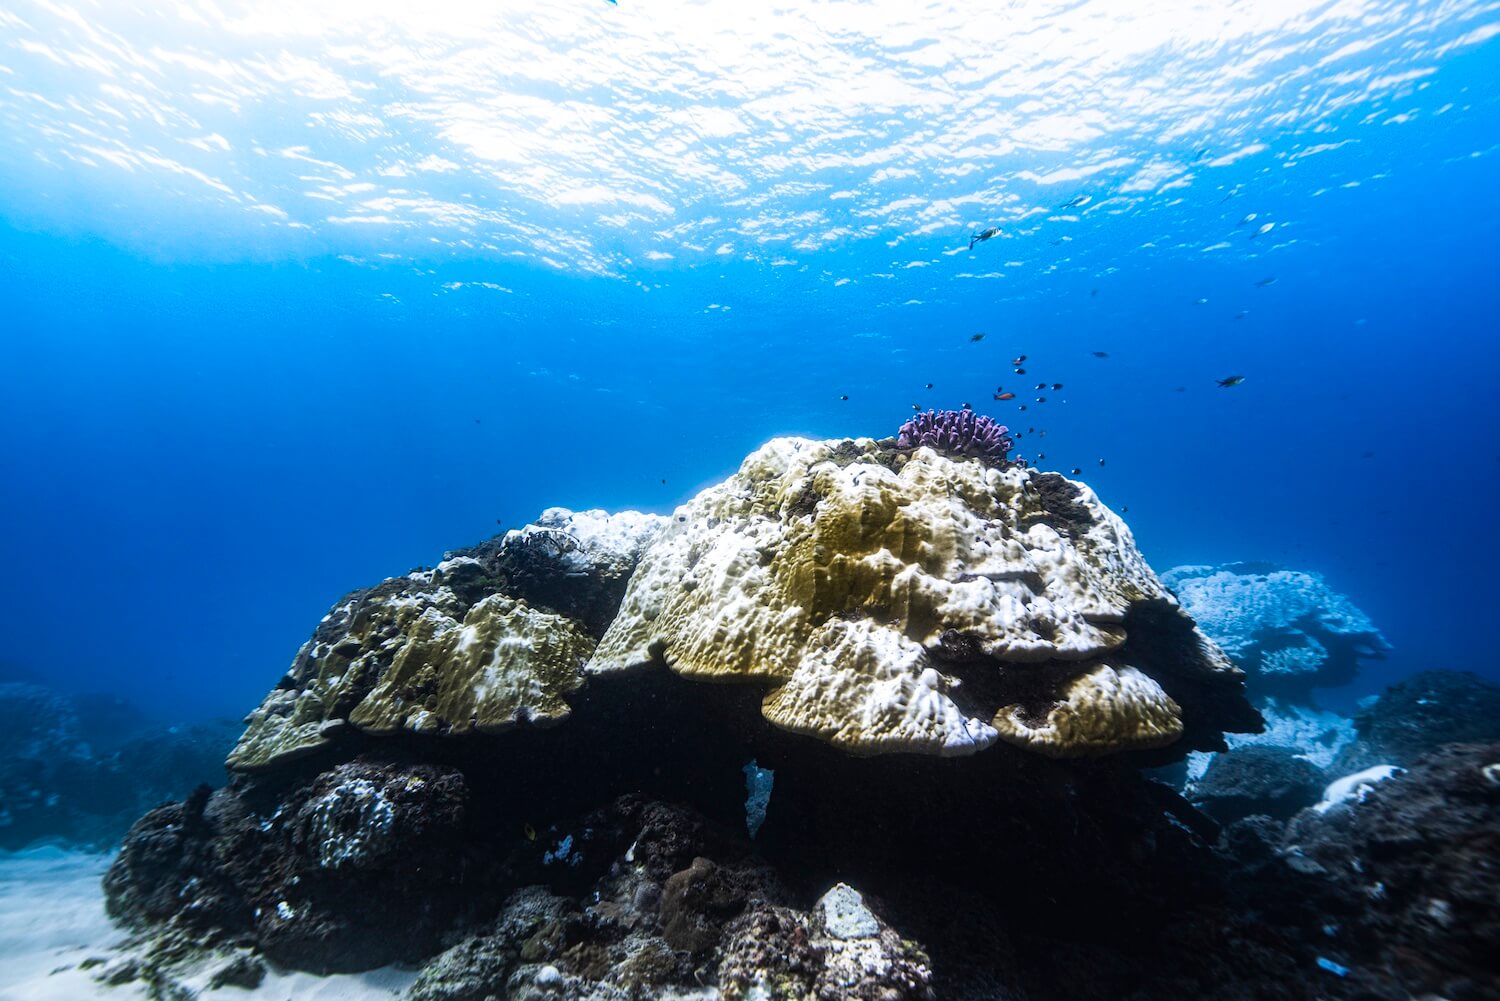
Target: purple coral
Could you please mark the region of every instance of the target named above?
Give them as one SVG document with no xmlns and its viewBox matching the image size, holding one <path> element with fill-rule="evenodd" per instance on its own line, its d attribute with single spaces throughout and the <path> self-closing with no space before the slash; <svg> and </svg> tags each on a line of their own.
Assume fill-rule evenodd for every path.
<svg viewBox="0 0 1500 1001">
<path fill-rule="evenodd" d="M 940 411 L 931 410 L 914 416 L 900 427 L 897 446 L 906 450 L 926 446 L 948 454 L 981 459 L 996 464 L 1006 464 L 1014 443 L 1008 434 L 1008 428 L 995 422 L 992 418 L 965 409 Z"/>
</svg>

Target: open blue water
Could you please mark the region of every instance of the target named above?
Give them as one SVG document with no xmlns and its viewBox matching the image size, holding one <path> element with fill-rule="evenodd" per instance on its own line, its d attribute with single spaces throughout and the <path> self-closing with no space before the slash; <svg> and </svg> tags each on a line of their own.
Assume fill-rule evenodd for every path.
<svg viewBox="0 0 1500 1001">
<path fill-rule="evenodd" d="M 913 407 L 975 405 L 1023 434 L 1017 451 L 1087 481 L 1128 520 L 1152 565 L 1261 559 L 1323 573 L 1383 628 L 1395 651 L 1337 703 L 1422 667 L 1454 667 L 1500 676 L 1493 652 L 1500 489 L 1500 9 L 1494 3 L 1280 3 L 1055 4 L 586 2 L 493 4 L 181 4 L 172 14 L 24 0 L 0 15 L 0 676 L 125 693 L 171 714 L 242 713 L 258 701 L 335 598 L 559 506 L 667 510 L 728 473 L 768 436 L 892 435 Z M 1001 234 L 968 250 L 970 234 L 992 225 Z"/>
</svg>

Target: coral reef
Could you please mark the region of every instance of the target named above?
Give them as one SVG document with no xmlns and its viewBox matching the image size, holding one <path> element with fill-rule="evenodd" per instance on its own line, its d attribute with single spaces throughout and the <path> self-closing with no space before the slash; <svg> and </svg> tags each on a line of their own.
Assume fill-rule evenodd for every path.
<svg viewBox="0 0 1500 1001">
<path fill-rule="evenodd" d="M 139 709 L 116 700 L 97 696 L 66 695 L 32 684 L 0 683 L 0 849 L 17 849 L 41 840 L 98 849 L 114 846 L 142 812 L 162 801 L 184 796 L 200 783 L 221 783 L 224 777 L 223 758 L 241 727 L 226 719 L 189 726 L 171 726 L 148 719 Z"/>
<path fill-rule="evenodd" d="M 1289 702 L 1311 705 L 1311 688 L 1343 685 L 1355 677 L 1360 659 L 1383 657 L 1389 646 L 1383 635 L 1349 598 L 1330 589 L 1320 574 L 1291 570 L 1269 563 L 1233 563 L 1220 566 L 1178 566 L 1162 574 L 1162 580 L 1198 624 L 1247 674 L 1251 697 L 1275 696 Z"/>
<path fill-rule="evenodd" d="M 1500 748 L 1453 744 L 1345 797 L 1314 804 L 1334 776 L 1284 749 L 1249 749 L 1218 758 L 1193 790 L 1202 812 L 1140 769 L 1222 746 L 1224 732 L 1258 727 L 1238 672 L 1160 585 L 1122 522 L 1085 487 L 1057 476 L 882 442 L 778 439 L 665 520 L 564 512 L 340 601 L 250 722 L 227 787 L 153 809 L 134 826 L 105 881 L 111 915 L 135 932 L 139 954 L 100 973 L 171 997 L 195 961 L 248 982 L 264 962 L 320 972 L 421 964 L 411 999 L 807 999 L 1300 999 L 1380 1001 L 1428 992 L 1463 1001 L 1495 986 L 1491 870 L 1462 887 L 1459 873 L 1493 858 Z M 1360 738 L 1407 734 L 1426 707 L 1397 691 Z M 1429 952 L 1411 972 L 1394 957 L 1409 947 Z"/>
</svg>

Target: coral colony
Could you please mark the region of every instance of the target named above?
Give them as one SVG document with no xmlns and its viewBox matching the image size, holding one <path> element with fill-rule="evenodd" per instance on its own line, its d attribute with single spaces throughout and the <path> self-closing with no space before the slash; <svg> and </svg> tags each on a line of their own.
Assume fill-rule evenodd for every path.
<svg viewBox="0 0 1500 1001">
<path fill-rule="evenodd" d="M 929 411 L 915 415 L 901 426 L 898 435 L 898 446 L 904 449 L 928 446 L 946 454 L 977 458 L 1000 465 L 1008 464 L 1008 455 L 1014 444 L 1005 425 L 1000 425 L 991 418 L 966 410 Z"/>
</svg>

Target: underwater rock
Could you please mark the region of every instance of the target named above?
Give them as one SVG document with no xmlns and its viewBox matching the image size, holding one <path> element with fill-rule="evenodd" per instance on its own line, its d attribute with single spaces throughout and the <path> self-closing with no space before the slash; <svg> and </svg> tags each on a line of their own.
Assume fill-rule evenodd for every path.
<svg viewBox="0 0 1500 1001">
<path fill-rule="evenodd" d="M 1390 646 L 1371 620 L 1345 596 L 1330 589 L 1319 574 L 1286 569 L 1270 563 L 1232 563 L 1219 566 L 1179 566 L 1165 572 L 1160 577 L 1198 624 L 1247 675 L 1252 697 L 1276 696 L 1292 702 L 1311 704 L 1311 688 L 1339 686 L 1354 678 L 1361 658 L 1381 659 Z"/>
<path fill-rule="evenodd" d="M 553 507 L 534 524 L 477 547 L 449 554 L 436 568 L 417 571 L 347 595 L 322 620 L 284 678 L 249 717 L 247 730 L 228 758 L 229 767 L 246 771 L 262 769 L 319 751 L 348 729 L 389 735 L 403 730 L 438 735 L 500 732 L 520 724 L 553 725 L 569 715 L 567 696 L 578 686 L 597 633 L 611 617 L 639 551 L 659 528 L 663 518 L 631 512 L 611 516 L 597 511 L 575 513 Z"/>
<path fill-rule="evenodd" d="M 1299 757 L 1295 748 L 1264 746 L 1251 746 L 1216 755 L 1203 776 L 1189 786 L 1186 795 L 1188 800 L 1224 825 L 1254 814 L 1262 814 L 1284 821 L 1316 802 L 1326 782 L 1323 772 L 1313 764 Z"/>
<path fill-rule="evenodd" d="M 1348 773 L 1380 763 L 1404 765 L 1444 743 L 1500 740 L 1500 687 L 1469 672 L 1438 670 L 1417 673 L 1389 687 L 1378 699 L 1355 714 L 1358 741 L 1341 752 L 1334 769 Z"/>
<path fill-rule="evenodd" d="M 1500 743 L 1450 743 L 1410 761 L 1404 772 L 1374 783 L 1335 809 L 1303 811 L 1291 824 L 1284 853 L 1305 868 L 1313 868 L 1334 896 L 1322 903 L 1329 929 L 1325 955 L 1340 966 L 1381 985 L 1378 997 L 1441 997 L 1456 1001 L 1476 1001 L 1500 996 L 1500 779 Z"/>
<path fill-rule="evenodd" d="M 1259 728 L 1243 697 L 1241 676 L 1182 613 L 1136 549 L 1128 528 L 1082 484 L 1019 468 L 998 469 L 922 447 L 908 453 L 869 439 L 822 442 L 783 437 L 749 455 L 736 474 L 684 505 L 647 549 L 587 670 L 595 677 L 663 662 L 682 678 L 771 686 L 761 707 L 768 722 L 857 754 L 908 752 L 946 756 L 971 754 L 1002 740 L 1047 756 L 1078 757 L 1171 745 L 1177 753 L 1222 746 L 1222 730 Z"/>
<path fill-rule="evenodd" d="M 281 792 L 268 815 L 235 787 L 210 794 L 205 786 L 185 803 L 163 806 L 146 815 L 131 831 L 104 880 L 107 910 L 114 919 L 137 929 L 183 929 L 205 944 L 248 938 L 269 960 L 318 973 L 347 972 L 432 955 L 442 932 L 474 907 L 461 888 L 469 869 L 463 826 L 466 791 L 460 774 L 429 765 L 400 765 L 351 761 Z"/>
</svg>

